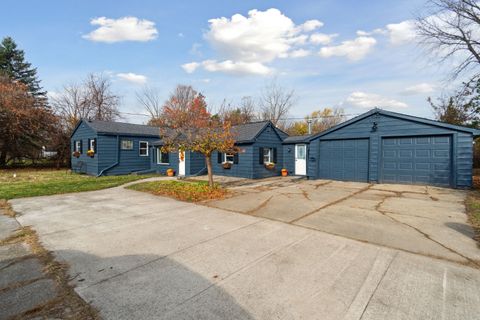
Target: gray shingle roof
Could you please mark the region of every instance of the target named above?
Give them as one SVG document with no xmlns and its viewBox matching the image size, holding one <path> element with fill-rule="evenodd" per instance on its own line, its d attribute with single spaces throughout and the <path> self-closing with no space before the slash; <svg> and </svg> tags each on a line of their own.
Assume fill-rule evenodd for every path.
<svg viewBox="0 0 480 320">
<path fill-rule="evenodd" d="M 309 137 L 311 137 L 311 135 L 303 135 L 301 136 L 290 136 L 284 139 L 283 143 L 285 144 L 288 143 L 293 143 L 306 142 Z"/>
<path fill-rule="evenodd" d="M 270 121 L 259 121 L 257 122 L 253 122 L 245 124 L 237 125 L 232 127 L 232 132 L 234 136 L 237 143 L 246 142 L 252 142 L 261 131 L 269 122 Z"/>
<path fill-rule="evenodd" d="M 99 133 L 116 134 L 134 135 L 147 136 L 160 136 L 160 128 L 158 127 L 143 125 L 127 123 L 94 120 L 85 122 L 94 130 Z"/>
</svg>

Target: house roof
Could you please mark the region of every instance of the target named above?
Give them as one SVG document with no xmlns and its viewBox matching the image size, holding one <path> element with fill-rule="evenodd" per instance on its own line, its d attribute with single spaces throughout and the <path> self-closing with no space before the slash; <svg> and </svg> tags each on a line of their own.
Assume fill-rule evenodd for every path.
<svg viewBox="0 0 480 320">
<path fill-rule="evenodd" d="M 285 144 L 296 143 L 307 142 L 311 135 L 302 135 L 298 136 L 290 136 L 284 139 L 283 143 Z"/>
<path fill-rule="evenodd" d="M 385 110 L 378 108 L 373 109 L 349 120 L 339 124 L 329 129 L 316 134 L 311 136 L 308 140 L 309 141 L 330 133 L 356 122 L 375 114 L 379 114 L 396 118 L 427 124 L 433 126 L 440 127 L 452 130 L 466 132 L 471 133 L 475 136 L 480 136 L 480 130 L 475 129 L 462 126 L 454 125 L 438 121 L 420 117 L 403 114 Z"/>
<path fill-rule="evenodd" d="M 127 123 L 119 122 L 114 122 L 94 120 L 85 120 L 85 123 L 95 131 L 98 133 L 113 134 L 133 135 L 140 136 L 153 136 L 160 137 L 160 128 L 158 127 L 143 125 Z"/>
<path fill-rule="evenodd" d="M 237 143 L 244 143 L 253 142 L 256 138 L 271 121 L 256 121 L 258 122 L 253 122 L 234 126 L 233 125 L 231 129 Z"/>
</svg>

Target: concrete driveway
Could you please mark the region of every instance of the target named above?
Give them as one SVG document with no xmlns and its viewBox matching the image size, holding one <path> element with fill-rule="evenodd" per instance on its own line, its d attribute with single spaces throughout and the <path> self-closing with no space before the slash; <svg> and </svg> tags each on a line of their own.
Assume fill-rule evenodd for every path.
<svg viewBox="0 0 480 320">
<path fill-rule="evenodd" d="M 230 211 L 186 203 L 120 188 L 99 191 L 46 197 L 11 200 L 15 211 L 20 213 L 18 220 L 24 225 L 32 225 L 38 232 L 43 243 L 61 259 L 70 264 L 72 283 L 80 295 L 100 311 L 101 316 L 107 319 L 421 319 L 472 319 L 480 313 L 480 270 L 463 265 L 361 242 L 303 227 Z M 354 186 L 347 193 L 359 193 L 366 186 Z M 302 190 L 298 189 L 301 197 L 305 197 Z"/>
<path fill-rule="evenodd" d="M 468 223 L 464 204 L 466 191 L 423 186 L 372 184 L 323 180 L 306 180 L 294 181 L 277 179 L 234 188 L 234 196 L 226 200 L 210 202 L 210 206 L 281 221 L 387 247 L 458 262 L 480 266 L 480 251 L 473 239 L 474 231 Z"/>
</svg>

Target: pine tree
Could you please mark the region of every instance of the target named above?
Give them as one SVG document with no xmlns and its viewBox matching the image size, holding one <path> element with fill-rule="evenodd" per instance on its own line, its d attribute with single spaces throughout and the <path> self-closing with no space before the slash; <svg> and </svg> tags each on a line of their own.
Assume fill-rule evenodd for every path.
<svg viewBox="0 0 480 320">
<path fill-rule="evenodd" d="M 38 98 L 41 100 L 45 100 L 46 96 L 46 92 L 42 91 L 42 87 L 40 85 L 40 81 L 37 76 L 37 69 L 32 67 L 31 64 L 25 61 L 25 55 L 23 50 L 17 48 L 17 45 L 11 37 L 5 37 L 0 44 L 0 73 L 7 76 L 12 79 L 21 82 L 27 86 L 31 94 Z"/>
</svg>

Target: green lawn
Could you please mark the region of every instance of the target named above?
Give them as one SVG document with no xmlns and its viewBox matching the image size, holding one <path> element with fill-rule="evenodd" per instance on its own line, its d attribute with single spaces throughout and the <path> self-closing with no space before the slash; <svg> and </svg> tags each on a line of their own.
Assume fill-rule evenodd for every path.
<svg viewBox="0 0 480 320">
<path fill-rule="evenodd" d="M 7 200 L 17 198 L 39 196 L 97 190 L 118 186 L 125 183 L 150 177 L 153 175 L 140 175 L 106 176 L 98 178 L 86 175 L 82 175 L 71 173 L 65 169 L 61 170 L 48 169 L 38 170 L 21 169 L 19 170 L 10 169 L 8 170 L 0 170 L 0 199 L 5 199 Z"/>
<path fill-rule="evenodd" d="M 196 202 L 215 199 L 220 199 L 226 196 L 227 190 L 219 186 L 212 188 L 208 187 L 208 182 L 204 181 L 193 182 L 168 180 L 166 181 L 160 181 L 144 182 L 132 185 L 126 188 L 134 190 L 152 193 L 152 194 L 171 197 L 179 200 L 191 202 Z"/>
</svg>

